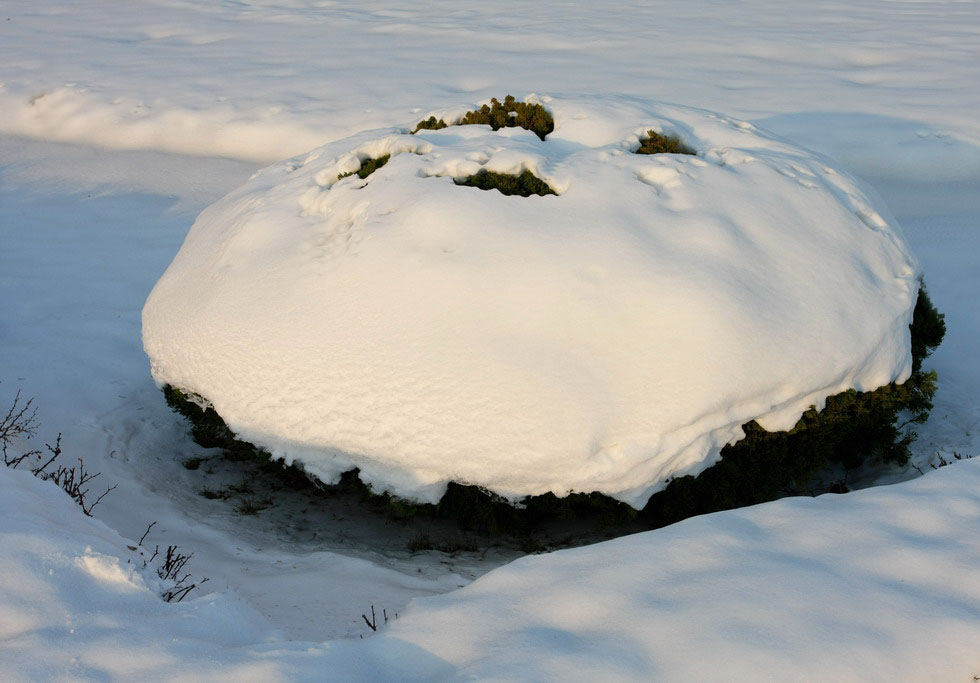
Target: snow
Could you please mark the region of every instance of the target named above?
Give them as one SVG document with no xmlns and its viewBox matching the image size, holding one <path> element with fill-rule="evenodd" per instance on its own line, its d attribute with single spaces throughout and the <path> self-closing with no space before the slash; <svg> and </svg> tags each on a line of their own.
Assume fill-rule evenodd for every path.
<svg viewBox="0 0 980 683">
<path fill-rule="evenodd" d="M 980 462 L 968 462 L 899 486 L 858 492 L 841 500 L 831 495 L 780 500 L 772 504 L 690 519 L 659 532 L 639 534 L 575 550 L 521 559 L 450 595 L 421 601 L 388 632 L 451 661 L 459 678 L 509 680 L 600 679 L 753 680 L 762 672 L 778 680 L 850 680 L 866 677 L 905 680 L 960 680 L 976 674 L 978 665 L 980 577 L 975 570 L 980 554 L 975 528 L 980 518 Z"/>
<path fill-rule="evenodd" d="M 672 477 L 698 473 L 718 460 L 721 448 L 745 436 L 740 426 L 754 419 L 769 430 L 789 430 L 809 407 L 847 389 L 869 390 L 909 377 L 909 325 L 918 287 L 918 269 L 896 224 L 856 181 L 828 166 L 829 161 L 721 114 L 619 97 L 534 96 L 555 116 L 555 129 L 544 142 L 526 130 L 463 125 L 409 135 L 412 124 L 359 134 L 265 169 L 201 214 L 143 310 L 143 339 L 156 381 L 205 397 L 238 435 L 332 483 L 354 466 L 376 490 L 437 503 L 449 481 L 478 485 L 505 496 L 601 491 L 639 508 Z M 554 187 L 559 196 L 521 198 L 454 184 L 481 170 L 516 175 L 527 169 Z M 681 136 L 699 155 L 632 155 L 650 129 Z M 389 155 L 392 160 L 365 179 L 349 175 L 365 160 Z"/>
<path fill-rule="evenodd" d="M 0 471 L 0 667 L 6 679 L 322 679 L 325 670 L 347 679 L 531 678 L 543 671 L 608 679 L 623 671 L 670 679 L 726 678 L 968 680 L 980 674 L 977 654 L 976 459 L 931 472 L 929 462 L 980 453 L 980 393 L 977 217 L 980 213 L 980 67 L 976 3 L 872 0 L 858 4 L 743 2 L 578 4 L 326 2 L 255 0 L 238 3 L 51 1 L 6 0 L 0 17 L 0 407 L 19 389 L 36 397 L 46 442 L 62 431 L 65 450 L 117 487 L 88 520 L 53 486 L 18 472 Z M 496 96 L 546 91 L 633 95 L 718 110 L 834 158 L 832 166 L 859 177 L 873 207 L 883 198 L 919 259 L 933 300 L 947 316 L 948 337 L 926 364 L 941 376 L 935 410 L 919 431 L 912 464 L 927 473 L 912 483 L 812 501 L 794 500 L 695 520 L 600 547 L 537 557 L 497 570 L 515 554 L 408 553 L 394 526 L 350 514 L 303 512 L 306 503 L 278 494 L 275 505 L 251 518 L 234 514 L 235 501 L 205 501 L 197 491 L 234 483 L 230 464 L 210 475 L 180 466 L 186 458 L 214 456 L 191 443 L 184 424 L 163 405 L 140 344 L 140 309 L 200 211 L 240 185 L 259 167 L 366 129 L 389 128 Z M 176 543 L 194 553 L 193 570 L 211 581 L 180 605 L 161 603 L 152 585 L 106 584 L 74 564 L 90 550 L 96 566 L 124 568 L 135 540 L 156 519 L 151 543 Z M 400 617 L 376 636 L 359 619 L 372 603 Z M 919 477 L 911 468 L 876 472 L 875 484 Z M 576 591 L 558 592 L 535 567 L 540 562 Z M 631 562 L 648 545 L 673 564 Z M 474 593 L 448 592 L 489 571 Z M 600 584 L 621 564 L 615 588 Z"/>
<path fill-rule="evenodd" d="M 145 582 L 125 541 L 99 521 L 82 516 L 57 488 L 20 472 L 0 470 L 3 562 L 0 580 L 0 655 L 7 669 L 27 679 L 83 679 L 149 677 L 153 679 L 322 680 L 325 670 L 337 679 L 362 680 L 396 675 L 401 680 L 631 680 L 654 677 L 670 680 L 756 679 L 761 672 L 780 680 L 853 680 L 871 675 L 890 680 L 966 680 L 980 672 L 976 643 L 980 641 L 980 536 L 980 459 L 958 462 L 911 482 L 839 496 L 786 499 L 770 504 L 689 519 L 668 528 L 582 548 L 520 559 L 451 594 L 419 600 L 369 639 L 321 644 L 285 639 L 230 590 L 177 604 L 163 603 Z"/>
</svg>

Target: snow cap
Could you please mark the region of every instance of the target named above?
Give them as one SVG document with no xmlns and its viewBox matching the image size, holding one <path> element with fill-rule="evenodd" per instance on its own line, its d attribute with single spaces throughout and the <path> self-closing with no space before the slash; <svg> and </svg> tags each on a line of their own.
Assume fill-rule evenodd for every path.
<svg viewBox="0 0 980 683">
<path fill-rule="evenodd" d="M 790 429 L 806 409 L 845 389 L 869 390 L 909 377 L 908 325 L 918 289 L 918 269 L 893 218 L 855 180 L 832 168 L 826 159 L 722 114 L 631 98 L 530 97 L 553 113 L 556 128 L 544 141 L 524 129 L 468 125 L 410 133 L 416 123 L 365 132 L 268 167 L 201 214 L 143 310 L 143 338 L 156 381 L 204 396 L 239 436 L 331 483 L 353 467 L 376 489 L 422 501 L 438 501 L 449 481 L 479 485 L 511 498 L 534 494 L 599 491 L 639 507 L 672 476 L 697 473 L 718 460 L 720 449 L 744 436 L 740 425 L 755 419 L 767 430 Z M 521 197 L 454 183 L 482 171 L 515 175 L 528 171 L 551 186 L 556 195 Z M 679 137 L 698 154 L 633 154 L 650 130 Z M 387 154 L 390 160 L 366 178 L 347 174 Z M 451 123 L 468 108 L 435 113 Z"/>
</svg>

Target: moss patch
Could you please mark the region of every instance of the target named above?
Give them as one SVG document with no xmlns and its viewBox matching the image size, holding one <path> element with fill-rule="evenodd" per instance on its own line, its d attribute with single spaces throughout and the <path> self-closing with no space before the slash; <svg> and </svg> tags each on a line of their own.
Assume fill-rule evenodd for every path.
<svg viewBox="0 0 980 683">
<path fill-rule="evenodd" d="M 411 133 L 414 134 L 421 130 L 439 130 L 448 127 L 448 125 L 444 120 L 440 119 L 437 120 L 434 116 L 430 116 L 429 118 L 419 122 Z"/>
<path fill-rule="evenodd" d="M 535 195 L 544 196 L 557 194 L 549 185 L 526 169 L 519 175 L 502 174 L 484 170 L 460 180 L 455 181 L 457 185 L 476 187 L 483 190 L 495 189 L 506 195 L 518 195 L 524 197 Z"/>
<path fill-rule="evenodd" d="M 358 170 L 339 174 L 337 177 L 338 180 L 355 175 L 362 179 L 366 179 L 370 175 L 379 168 L 383 167 L 390 159 L 390 153 L 377 158 L 371 158 L 364 160 Z"/>
<path fill-rule="evenodd" d="M 846 491 L 846 481 L 834 482 L 829 487 L 813 490 L 813 477 L 830 466 L 847 471 L 869 461 L 906 464 L 910 456 L 909 447 L 917 436 L 909 425 L 925 421 L 931 408 L 937 380 L 936 372 L 921 372 L 922 361 L 939 345 L 945 333 L 944 317 L 933 306 L 924 287 L 920 290 L 910 327 L 913 356 L 913 371 L 906 383 L 886 385 L 870 392 L 847 391 L 828 398 L 822 411 L 808 410 L 791 430 L 784 432 L 766 432 L 753 421 L 743 426 L 746 438 L 721 450 L 721 461 L 696 477 L 686 476 L 672 480 L 665 490 L 653 495 L 641 513 L 641 519 L 650 526 L 659 527 L 692 516 L 769 501 L 787 494 L 838 492 Z"/>
<path fill-rule="evenodd" d="M 554 129 L 554 120 L 550 113 L 541 105 L 517 101 L 512 95 L 507 95 L 502 103 L 496 98 L 492 98 L 490 105 L 482 105 L 479 109 L 466 112 L 461 119 L 452 125 L 489 125 L 494 131 L 507 127 L 521 127 L 534 133 L 543 141 Z M 448 127 L 446 122 L 433 116 L 418 123 L 413 133 L 423 129 L 436 130 Z"/>
<path fill-rule="evenodd" d="M 660 154 L 662 153 L 696 155 L 696 151 L 683 143 L 677 136 L 666 136 L 659 134 L 652 130 L 648 130 L 646 139 L 642 137 L 640 146 L 636 153 L 639 154 Z"/>
</svg>

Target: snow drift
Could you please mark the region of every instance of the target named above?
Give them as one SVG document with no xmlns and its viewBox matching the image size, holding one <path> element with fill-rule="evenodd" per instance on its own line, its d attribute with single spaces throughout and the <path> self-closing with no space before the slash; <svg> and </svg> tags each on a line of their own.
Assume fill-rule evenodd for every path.
<svg viewBox="0 0 980 683">
<path fill-rule="evenodd" d="M 839 496 L 801 497 L 689 519 L 670 527 L 583 548 L 523 558 L 449 594 L 419 599 L 373 638 L 322 642 L 288 641 L 232 590 L 165 604 L 133 567 L 131 544 L 96 519 L 86 517 L 62 491 L 25 473 L 0 467 L 0 548 L 0 660 L 15 680 L 323 680 L 325 670 L 338 680 L 631 680 L 657 678 L 698 682 L 723 674 L 726 680 L 968 680 L 980 672 L 976 643 L 980 641 L 980 535 L 980 460 L 974 457 L 907 483 Z"/>
<path fill-rule="evenodd" d="M 597 490 L 638 507 L 671 476 L 697 473 L 715 462 L 722 447 L 743 437 L 740 425 L 754 419 L 769 430 L 789 429 L 808 407 L 846 389 L 868 390 L 909 377 L 908 329 L 918 285 L 918 268 L 896 224 L 861 186 L 820 157 L 725 115 L 633 98 L 530 97 L 552 111 L 556 127 L 544 142 L 528 131 L 463 125 L 411 135 L 412 124 L 359 134 L 267 168 L 201 214 L 143 309 L 143 338 L 156 380 L 205 397 L 237 434 L 329 482 L 355 466 L 374 487 L 419 500 L 436 501 L 449 481 L 480 485 L 506 496 Z M 556 190 L 557 196 L 523 198 L 453 183 L 482 170 L 513 175 L 528 170 Z M 698 156 L 632 154 L 648 130 L 679 135 Z M 385 154 L 391 161 L 365 179 L 344 175 Z M 433 113 L 451 122 L 465 109 Z"/>
</svg>

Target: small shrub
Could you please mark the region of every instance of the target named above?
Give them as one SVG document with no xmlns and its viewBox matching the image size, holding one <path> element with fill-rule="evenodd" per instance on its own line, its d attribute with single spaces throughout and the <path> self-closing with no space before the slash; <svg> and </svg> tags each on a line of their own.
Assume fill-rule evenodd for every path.
<svg viewBox="0 0 980 683">
<path fill-rule="evenodd" d="M 495 98 L 491 99 L 490 105 L 483 105 L 477 110 L 468 111 L 453 125 L 488 125 L 495 131 L 505 127 L 521 127 L 534 133 L 543 141 L 554 129 L 554 120 L 550 113 L 541 105 L 517 101 L 512 95 L 507 95 L 502 103 Z M 441 119 L 438 120 L 433 116 L 418 123 L 413 133 L 423 129 L 436 130 L 448 127 L 447 123 Z"/>
<path fill-rule="evenodd" d="M 429 118 L 418 123 L 412 133 L 414 134 L 421 130 L 439 130 L 448 127 L 448 125 L 444 120 L 440 119 L 437 120 L 434 116 L 430 116 Z"/>
<path fill-rule="evenodd" d="M 939 452 L 936 453 L 936 462 L 931 462 L 930 466 L 932 470 L 940 469 L 949 465 L 954 462 L 966 459 L 968 460 L 973 458 L 975 456 L 969 455 L 964 456 L 958 452 L 953 451 L 953 460 L 948 460 Z"/>
<path fill-rule="evenodd" d="M 86 471 L 83 458 L 77 458 L 78 464 L 70 467 L 60 465 L 52 472 L 47 472 L 46 468 L 53 463 L 61 454 L 61 436 L 59 433 L 54 448 L 46 443 L 46 447 L 52 455 L 50 459 L 38 468 L 33 470 L 34 475 L 44 480 L 51 481 L 62 488 L 81 508 L 84 514 L 91 517 L 93 509 L 112 491 L 118 487 L 115 485 L 108 487 L 103 493 L 93 500 L 88 496 L 89 492 L 88 484 L 93 480 L 99 477 L 102 473 L 93 473 Z"/>
<path fill-rule="evenodd" d="M 157 570 L 157 574 L 161 579 L 173 583 L 161 593 L 161 597 L 167 602 L 180 602 L 193 590 L 209 580 L 206 576 L 200 582 L 191 583 L 192 574 L 185 571 L 186 566 L 192 558 L 194 554 L 186 555 L 178 551 L 180 546 L 170 545 L 166 550 L 160 566 Z"/>
<path fill-rule="evenodd" d="M 534 133 L 543 141 L 554 129 L 553 117 L 544 107 L 538 104 L 530 104 L 518 101 L 512 95 L 507 95 L 502 103 L 495 98 L 491 99 L 490 105 L 482 105 L 480 109 L 467 112 L 456 125 L 480 124 L 489 125 L 494 131 L 504 127 L 521 127 Z"/>
<path fill-rule="evenodd" d="M 337 177 L 338 180 L 355 175 L 355 174 L 361 179 L 365 179 L 378 169 L 384 166 L 390 159 L 390 153 L 380 157 L 367 159 L 362 162 L 359 170 L 339 174 Z"/>
<path fill-rule="evenodd" d="M 180 602 L 193 590 L 209 580 L 206 576 L 197 582 L 191 582 L 192 575 L 185 570 L 194 554 L 187 555 L 179 551 L 179 546 L 169 545 L 161 558 L 160 553 L 160 548 L 157 544 L 151 554 L 143 544 L 152 529 L 158 523 L 154 521 L 149 524 L 138 542 L 137 546 L 128 546 L 129 550 L 138 553 L 142 559 L 142 566 L 144 570 L 153 564 L 159 558 L 160 564 L 154 569 L 157 576 L 168 584 L 162 589 L 160 596 L 167 602 Z"/>
<path fill-rule="evenodd" d="M 35 435 L 37 429 L 36 410 L 33 406 L 33 397 L 23 402 L 19 389 L 4 417 L 0 421 L 0 443 L 5 464 L 9 467 L 15 467 L 24 460 L 40 452 L 30 451 L 18 456 L 8 456 L 8 445 L 17 439 L 29 439 Z"/>
<path fill-rule="evenodd" d="M 371 630 L 376 632 L 378 629 L 378 625 L 374 607 L 375 606 L 371 605 L 371 617 L 369 620 L 366 614 L 362 614 L 362 618 L 366 624 Z M 387 625 L 389 618 L 385 609 L 383 609 L 383 623 L 380 625 Z M 395 612 L 394 618 L 398 619 L 398 614 Z"/>
<path fill-rule="evenodd" d="M 502 174 L 484 170 L 460 180 L 455 181 L 457 185 L 475 187 L 484 190 L 496 189 L 505 195 L 515 195 L 526 197 L 533 195 L 544 196 L 557 194 L 550 186 L 526 169 L 518 175 Z"/>
<path fill-rule="evenodd" d="M 89 483 L 102 475 L 86 470 L 83 458 L 77 458 L 77 464 L 69 467 L 56 462 L 62 454 L 61 441 L 62 435 L 58 434 L 55 445 L 45 444 L 47 454 L 37 449 L 29 449 L 19 455 L 9 455 L 8 446 L 16 439 L 29 439 L 35 435 L 37 428 L 36 411 L 33 407 L 33 398 L 23 402 L 19 390 L 0 423 L 0 445 L 5 466 L 17 469 L 25 461 L 30 463 L 30 470 L 35 477 L 56 484 L 78 504 L 86 516 L 92 516 L 92 511 L 116 486 L 110 486 L 93 500 L 89 495 Z"/>
<path fill-rule="evenodd" d="M 30 469 L 34 476 L 46 481 L 51 481 L 60 487 L 79 505 L 86 516 L 92 517 L 92 511 L 116 486 L 109 487 L 93 501 L 89 496 L 88 484 L 102 474 L 86 471 L 82 457 L 77 459 L 78 464 L 68 467 L 56 463 L 62 453 L 60 433 L 57 437 L 55 445 L 45 444 L 48 454 L 36 449 L 29 450 L 19 456 L 9 456 L 7 450 L 9 444 L 16 438 L 30 439 L 37 430 L 36 412 L 33 408 L 33 398 L 22 403 L 19 390 L 10 408 L 0 422 L 0 439 L 5 465 L 14 469 L 27 460 L 34 462 Z M 183 600 L 191 591 L 209 580 L 207 576 L 197 583 L 190 583 L 191 575 L 183 571 L 192 556 L 179 553 L 177 546 L 169 546 L 157 572 L 159 578 L 173 583 L 160 595 L 167 602 Z M 159 545 L 148 558 L 141 546 L 156 522 L 149 523 L 137 546 L 128 546 L 131 551 L 139 551 L 143 558 L 144 569 L 159 556 Z M 48 468 L 55 465 L 56 469 L 51 472 Z"/>
<path fill-rule="evenodd" d="M 686 145 L 676 136 L 666 136 L 659 134 L 652 130 L 649 130 L 646 138 L 641 139 L 641 143 L 639 149 L 635 152 L 638 154 L 662 154 L 660 153 L 695 155 L 696 151 Z"/>
</svg>

